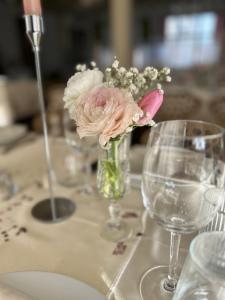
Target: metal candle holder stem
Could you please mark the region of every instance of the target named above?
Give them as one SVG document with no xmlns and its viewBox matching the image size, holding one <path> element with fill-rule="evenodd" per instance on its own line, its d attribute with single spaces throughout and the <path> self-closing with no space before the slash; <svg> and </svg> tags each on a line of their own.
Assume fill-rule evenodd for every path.
<svg viewBox="0 0 225 300">
<path fill-rule="evenodd" d="M 48 135 L 48 131 L 44 99 L 43 90 L 41 71 L 40 62 L 40 44 L 42 35 L 44 32 L 43 20 L 42 16 L 36 15 L 25 15 L 26 32 L 32 46 L 34 54 L 37 79 L 38 97 L 41 114 L 44 136 L 45 151 L 47 167 L 48 175 L 49 199 L 46 199 L 40 202 L 34 207 L 32 211 L 32 215 L 36 218 L 43 221 L 50 222 L 54 223 L 62 220 L 68 217 L 74 213 L 75 207 L 74 203 L 70 200 L 65 198 L 54 197 L 53 188 L 53 172 L 51 156 Z"/>
</svg>

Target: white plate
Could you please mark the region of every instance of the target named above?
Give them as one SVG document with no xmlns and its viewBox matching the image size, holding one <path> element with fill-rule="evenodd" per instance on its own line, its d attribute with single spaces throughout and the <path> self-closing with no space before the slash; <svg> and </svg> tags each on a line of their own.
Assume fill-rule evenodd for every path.
<svg viewBox="0 0 225 300">
<path fill-rule="evenodd" d="M 11 125 L 13 126 L 0 127 L 0 146 L 5 146 L 11 143 L 15 142 L 21 138 L 25 136 L 27 130 L 25 126 L 21 125 Z"/>
<path fill-rule="evenodd" d="M 101 300 L 106 300 L 105 296 L 99 293 L 98 291 L 84 283 L 73 278 L 58 274 L 54 273 L 42 272 L 17 272 L 11 273 L 4 274 L 0 276 L 0 282 L 12 287 L 32 297 L 37 300 Z"/>
</svg>

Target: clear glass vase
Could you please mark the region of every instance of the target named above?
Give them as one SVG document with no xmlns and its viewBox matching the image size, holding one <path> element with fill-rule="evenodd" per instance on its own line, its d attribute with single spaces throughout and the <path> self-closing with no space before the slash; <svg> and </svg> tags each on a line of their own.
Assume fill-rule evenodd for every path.
<svg viewBox="0 0 225 300">
<path fill-rule="evenodd" d="M 120 241 L 128 237 L 131 232 L 131 230 L 128 225 L 128 224 L 121 220 L 120 212 L 121 210 L 120 201 L 123 197 L 128 187 L 129 183 L 129 150 L 130 142 L 129 137 L 122 137 L 119 139 L 115 139 L 111 141 L 108 149 L 100 149 L 99 152 L 98 166 L 97 179 L 97 184 L 98 190 L 102 197 L 109 200 L 109 218 L 102 228 L 101 235 L 104 239 L 116 242 Z"/>
</svg>

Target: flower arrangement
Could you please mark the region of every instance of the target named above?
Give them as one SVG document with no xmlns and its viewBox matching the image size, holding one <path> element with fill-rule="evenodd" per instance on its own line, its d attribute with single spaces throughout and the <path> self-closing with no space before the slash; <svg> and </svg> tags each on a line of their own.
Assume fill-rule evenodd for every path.
<svg viewBox="0 0 225 300">
<path fill-rule="evenodd" d="M 78 133 L 81 138 L 91 136 L 98 136 L 100 145 L 102 148 L 107 150 L 107 155 L 105 159 L 101 161 L 100 181 L 100 191 L 105 198 L 112 198 L 115 200 L 121 198 L 125 190 L 125 173 L 120 165 L 119 158 L 119 148 L 126 134 L 132 131 L 135 127 L 154 124 L 153 118 L 163 102 L 163 95 L 162 82 L 171 82 L 170 68 L 163 68 L 160 70 L 148 66 L 142 72 L 133 67 L 128 70 L 120 65 L 119 61 L 115 58 L 111 66 L 106 68 L 104 72 L 100 71 L 93 61 L 88 69 L 86 65 L 76 65 L 77 73 L 68 80 L 63 99 L 71 117 L 76 123 Z"/>
<path fill-rule="evenodd" d="M 107 148 L 111 147 L 111 142 L 116 139 L 121 139 L 126 133 L 131 132 L 136 126 L 153 125 L 153 118 L 163 102 L 163 95 L 162 82 L 171 82 L 170 68 L 163 68 L 160 70 L 148 66 L 141 72 L 136 68 L 133 67 L 127 70 L 126 68 L 120 66 L 119 61 L 115 58 L 111 67 L 107 67 L 104 72 L 100 71 L 93 61 L 88 69 L 86 65 L 77 65 L 76 69 L 77 73 L 69 79 L 65 90 L 63 99 L 65 103 L 65 107 L 69 110 L 70 117 L 75 121 L 78 129 L 78 133 L 81 138 L 87 136 L 99 136 L 99 142 L 102 148 Z"/>
</svg>

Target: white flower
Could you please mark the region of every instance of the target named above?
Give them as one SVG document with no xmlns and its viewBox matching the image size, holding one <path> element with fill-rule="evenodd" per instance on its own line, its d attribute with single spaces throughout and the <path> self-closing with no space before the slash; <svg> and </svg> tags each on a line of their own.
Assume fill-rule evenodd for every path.
<svg viewBox="0 0 225 300">
<path fill-rule="evenodd" d="M 81 67 L 81 72 L 85 72 L 83 71 L 87 70 L 87 68 L 86 64 L 83 64 Z"/>
<path fill-rule="evenodd" d="M 134 74 L 138 74 L 139 72 L 137 68 L 135 67 L 131 67 L 130 69 L 130 73 L 131 72 Z"/>
<path fill-rule="evenodd" d="M 161 90 L 162 89 L 162 85 L 158 83 L 157 86 L 156 84 L 157 89 Z"/>
<path fill-rule="evenodd" d="M 143 75 L 144 74 L 139 74 L 136 79 L 137 79 L 136 84 L 139 89 L 143 89 L 144 84 L 145 86 L 146 80 Z"/>
<path fill-rule="evenodd" d="M 144 69 L 144 73 L 147 74 L 150 72 L 151 72 L 152 68 L 152 67 L 149 66 Z"/>
<path fill-rule="evenodd" d="M 165 67 L 162 69 L 162 71 L 165 75 L 169 75 L 171 70 L 169 69 L 171 68 Z"/>
<path fill-rule="evenodd" d="M 111 81 L 108 81 L 108 87 L 113 87 L 114 85 L 114 84 L 113 80 L 109 80 Z"/>
<path fill-rule="evenodd" d="M 96 62 L 95 61 L 91 61 L 90 65 L 94 68 L 96 67 Z"/>
<path fill-rule="evenodd" d="M 135 86 L 137 85 L 131 84 L 129 87 L 130 92 L 133 94 L 137 94 L 139 91 L 139 89 Z"/>
<path fill-rule="evenodd" d="M 152 67 L 146 67 L 144 71 L 144 75 L 148 77 L 149 77 L 150 80 L 156 80 L 158 75 L 158 70 Z"/>
<path fill-rule="evenodd" d="M 133 73 L 129 71 L 126 73 L 126 77 L 129 78 L 131 78 L 133 75 Z"/>
<path fill-rule="evenodd" d="M 117 60 L 115 60 L 112 65 L 113 68 L 117 69 L 119 66 L 119 61 Z"/>
<path fill-rule="evenodd" d="M 77 65 L 76 66 L 76 70 L 82 72 L 86 70 L 87 68 L 86 64 L 79 64 Z"/>
<path fill-rule="evenodd" d="M 125 132 L 128 133 L 132 132 L 133 130 L 133 126 L 132 128 L 131 126 L 127 128 Z"/>
<path fill-rule="evenodd" d="M 139 119 L 143 116 L 143 111 L 142 111 L 138 113 L 136 113 L 133 117 L 134 124 L 135 123 L 137 123 Z"/>
<path fill-rule="evenodd" d="M 120 73 L 123 74 L 127 71 L 126 70 L 124 67 L 120 67 L 119 70 Z"/>
<path fill-rule="evenodd" d="M 172 79 L 171 76 L 166 76 L 165 78 L 166 82 L 171 82 Z"/>
<path fill-rule="evenodd" d="M 158 70 L 155 69 L 154 68 L 150 74 L 150 79 L 152 80 L 156 80 L 158 75 Z"/>
<path fill-rule="evenodd" d="M 75 111 L 76 105 L 81 97 L 88 92 L 93 88 L 102 84 L 103 80 L 103 74 L 101 71 L 97 70 L 85 70 L 87 71 L 77 73 L 70 78 L 65 89 L 64 94 L 63 100 L 65 103 L 65 108 L 67 108 L 68 109 L 70 114 L 71 114 Z"/>
<path fill-rule="evenodd" d="M 150 126 L 154 126 L 156 124 L 154 120 L 151 119 L 148 124 Z"/>
</svg>

